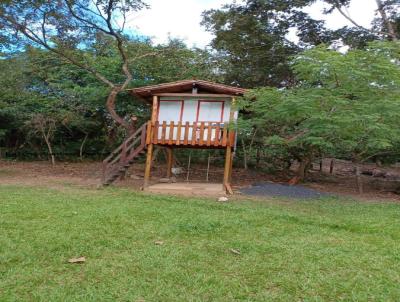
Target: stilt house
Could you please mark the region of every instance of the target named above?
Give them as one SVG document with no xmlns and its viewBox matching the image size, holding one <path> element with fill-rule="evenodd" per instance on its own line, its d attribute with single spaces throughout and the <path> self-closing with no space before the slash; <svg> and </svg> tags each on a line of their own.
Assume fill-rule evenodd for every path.
<svg viewBox="0 0 400 302">
<path fill-rule="evenodd" d="M 227 192 L 231 192 L 230 180 L 232 167 L 233 151 L 235 147 L 236 135 L 234 127 L 238 113 L 235 108 L 235 97 L 245 94 L 245 89 L 199 80 L 184 80 L 175 82 L 142 87 L 129 90 L 131 94 L 150 103 L 152 107 L 151 118 L 146 124 L 141 127 L 105 160 L 103 164 L 103 184 L 109 184 L 126 171 L 140 153 L 147 151 L 144 179 L 144 187 L 148 186 L 151 176 L 151 167 L 153 150 L 156 145 L 167 147 L 168 156 L 167 169 L 167 177 L 171 177 L 171 172 L 173 157 L 173 148 L 201 148 L 205 149 L 216 148 L 226 150 L 224 172 L 222 183 Z"/>
</svg>

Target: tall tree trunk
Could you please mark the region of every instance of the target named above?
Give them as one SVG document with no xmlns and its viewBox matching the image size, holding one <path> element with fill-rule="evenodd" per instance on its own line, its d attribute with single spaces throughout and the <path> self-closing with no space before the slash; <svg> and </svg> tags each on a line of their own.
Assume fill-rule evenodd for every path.
<svg viewBox="0 0 400 302">
<path fill-rule="evenodd" d="M 331 174 L 333 174 L 334 166 L 334 159 L 331 159 L 330 163 L 330 167 L 329 172 Z"/>
<path fill-rule="evenodd" d="M 384 5 L 381 0 L 376 0 L 377 5 L 379 14 L 381 15 L 382 21 L 386 27 L 389 35 L 392 40 L 394 41 L 398 40 L 397 38 L 397 34 L 394 25 L 389 18 L 386 13 Z"/>
<path fill-rule="evenodd" d="M 302 180 L 306 177 L 307 173 L 308 168 L 309 169 L 311 161 L 309 158 L 302 158 L 304 159 L 300 160 L 299 165 L 297 172 L 297 175 L 300 180 Z"/>
<path fill-rule="evenodd" d="M 106 107 L 111 116 L 117 124 L 118 124 L 124 127 L 128 132 L 129 134 L 132 130 L 132 124 L 125 121 L 122 117 L 118 115 L 115 109 L 115 105 L 117 96 L 120 91 L 122 90 L 121 86 L 114 86 L 111 90 L 108 96 L 106 103 Z"/>
<path fill-rule="evenodd" d="M 247 153 L 245 144 L 243 139 L 242 140 L 243 157 L 243 161 L 244 169 L 246 170 L 248 169 L 247 158 Z"/>
<path fill-rule="evenodd" d="M 43 136 L 45 141 L 48 148 L 48 152 L 49 152 L 51 158 L 51 162 L 54 167 L 55 163 L 55 156 L 54 156 L 50 140 L 48 136 L 44 133 L 43 132 Z"/>
<path fill-rule="evenodd" d="M 256 167 L 258 168 L 260 164 L 261 156 L 261 152 L 260 148 L 257 148 L 256 155 Z"/>
<path fill-rule="evenodd" d="M 356 181 L 357 187 L 359 194 L 363 194 L 363 185 L 360 166 L 358 163 L 356 163 L 355 170 Z"/>
<path fill-rule="evenodd" d="M 79 155 L 81 162 L 83 159 L 83 149 L 85 144 L 88 137 L 88 134 L 86 133 L 84 138 L 80 146 L 80 151 Z"/>
</svg>

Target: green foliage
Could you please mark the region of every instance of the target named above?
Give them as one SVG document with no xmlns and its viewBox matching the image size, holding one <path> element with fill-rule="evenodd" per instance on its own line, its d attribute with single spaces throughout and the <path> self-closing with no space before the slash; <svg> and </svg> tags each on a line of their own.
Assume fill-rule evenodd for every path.
<svg viewBox="0 0 400 302">
<path fill-rule="evenodd" d="M 56 125 L 53 141 L 55 154 L 62 159 L 74 159 L 79 155 L 82 143 L 85 143 L 83 153 L 99 159 L 123 139 L 124 134 L 116 125 L 109 115 L 105 107 L 105 100 L 108 94 L 108 88 L 101 84 L 93 75 L 69 63 L 50 52 L 39 48 L 27 47 L 25 51 L 4 56 L 0 63 L 0 145 L 9 155 L 24 158 L 46 158 L 47 154 L 46 147 L 39 135 L 26 126 L 26 122 L 38 114 L 52 116 Z M 215 79 L 210 57 L 205 51 L 187 48 L 182 42 L 171 40 L 167 45 L 154 45 L 148 40 L 129 40 L 126 44 L 128 54 L 136 67 L 131 69 L 134 77 L 130 87 L 135 87 L 175 80 L 192 78 Z M 84 50 L 88 58 L 98 58 L 91 63 L 99 72 L 113 81 L 121 81 L 118 53 L 113 41 L 105 35 L 99 34 L 95 43 Z M 127 119 L 133 115 L 137 116 L 139 125 L 149 118 L 149 107 L 144 102 L 133 100 L 131 95 L 125 92 L 119 95 L 117 101 L 117 113 Z"/>
<path fill-rule="evenodd" d="M 293 75 L 289 63 L 292 56 L 312 46 L 319 45 L 323 43 L 332 44 L 339 40 L 354 48 L 361 48 L 366 46 L 367 42 L 377 39 L 377 35 L 361 29 L 344 27 L 337 30 L 327 29 L 323 20 L 315 20 L 308 14 L 304 12 L 304 8 L 313 4 L 316 0 L 301 0 L 297 1 L 277 0 L 272 1 L 258 0 L 248 0 L 227 5 L 221 9 L 204 11 L 202 25 L 215 36 L 210 45 L 217 51 L 216 56 L 225 75 L 225 82 L 239 84 L 244 87 L 251 88 L 266 86 L 289 86 L 293 81 Z M 298 42 L 294 42 L 288 39 L 288 33 L 297 34 Z M 350 1 L 339 1 L 343 6 Z M 334 1 L 326 0 L 330 5 Z"/>
<path fill-rule="evenodd" d="M 246 109 L 252 112 L 251 121 L 264 137 L 264 144 L 270 148 L 284 148 L 293 160 L 309 160 L 324 155 L 343 157 L 359 162 L 381 154 L 399 153 L 400 129 L 398 122 L 400 118 L 400 104 L 398 100 L 400 93 L 400 68 L 398 63 L 399 43 L 371 43 L 367 50 L 352 50 L 345 54 L 330 50 L 322 45 L 301 53 L 293 59 L 292 67 L 297 79 L 297 85 L 289 89 L 264 88 L 252 91 L 247 97 Z"/>
</svg>

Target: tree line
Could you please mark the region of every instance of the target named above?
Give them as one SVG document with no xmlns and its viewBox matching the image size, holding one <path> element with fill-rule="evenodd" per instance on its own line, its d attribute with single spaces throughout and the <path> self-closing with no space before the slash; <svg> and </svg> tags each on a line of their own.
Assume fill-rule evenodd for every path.
<svg viewBox="0 0 400 302">
<path fill-rule="evenodd" d="M 147 9 L 147 4 L 139 0 L 67 0 L 49 1 L 27 0 L 18 1 L 8 0 L 0 3 L 0 45 L 1 49 L 0 72 L 0 140 L 2 152 L 20 158 L 73 158 L 87 156 L 101 158 L 149 116 L 148 107 L 139 100 L 134 100 L 125 92 L 127 88 L 191 78 L 200 78 L 253 89 L 241 102 L 242 116 L 239 127 L 238 156 L 244 158 L 245 167 L 263 162 L 278 169 L 286 169 L 294 159 L 300 162 L 299 176 L 303 177 L 312 161 L 327 156 L 350 159 L 357 163 L 371 160 L 396 161 L 398 154 L 398 139 L 399 59 L 400 13 L 398 0 L 376 0 L 377 14 L 371 28 L 363 27 L 347 13 L 346 7 L 351 4 L 351 0 L 324 0 L 326 14 L 339 11 L 352 25 L 334 30 L 327 28 L 324 21 L 313 18 L 303 9 L 318 1 L 312 0 L 289 1 L 283 0 L 250 0 L 203 12 L 202 26 L 215 36 L 207 49 L 188 48 L 182 41 L 171 39 L 167 44 L 155 45 L 148 37 L 130 35 L 124 26 L 131 13 Z M 295 33 L 296 39 L 288 38 Z"/>
</svg>

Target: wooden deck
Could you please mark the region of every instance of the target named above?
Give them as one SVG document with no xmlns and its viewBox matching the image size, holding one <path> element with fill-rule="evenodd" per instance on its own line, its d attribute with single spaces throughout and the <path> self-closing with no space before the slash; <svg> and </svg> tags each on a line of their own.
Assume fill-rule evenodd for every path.
<svg viewBox="0 0 400 302">
<path fill-rule="evenodd" d="M 227 195 L 222 184 L 212 183 L 184 183 L 162 183 L 151 185 L 145 188 L 145 191 L 153 193 L 173 195 L 196 196 L 215 197 L 219 197 Z"/>
</svg>

